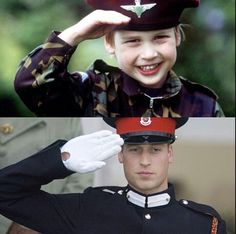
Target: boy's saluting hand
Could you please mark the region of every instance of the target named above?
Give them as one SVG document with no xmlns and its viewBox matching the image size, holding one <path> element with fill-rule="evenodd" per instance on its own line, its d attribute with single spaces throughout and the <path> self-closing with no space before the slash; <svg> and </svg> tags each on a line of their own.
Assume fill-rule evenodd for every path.
<svg viewBox="0 0 236 234">
<path fill-rule="evenodd" d="M 77 45 L 81 42 L 88 39 L 94 39 L 99 38 L 103 36 L 112 30 L 114 26 L 125 24 L 128 24 L 131 19 L 131 18 L 124 15 L 115 11 L 114 11 L 95 10 L 80 21 L 76 24 L 70 27 L 65 30 L 60 34 L 59 35 L 60 38 L 72 46 L 76 46 Z"/>
</svg>

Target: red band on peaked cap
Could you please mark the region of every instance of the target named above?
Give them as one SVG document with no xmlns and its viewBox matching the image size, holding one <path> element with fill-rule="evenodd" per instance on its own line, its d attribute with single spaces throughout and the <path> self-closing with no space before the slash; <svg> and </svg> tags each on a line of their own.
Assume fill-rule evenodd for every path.
<svg viewBox="0 0 236 234">
<path fill-rule="evenodd" d="M 138 0 L 140 1 L 134 0 L 103 0 L 105 1 L 97 0 L 87 0 L 87 3 L 93 7 L 94 9 L 111 10 L 119 12 L 131 18 L 131 20 L 128 25 L 124 25 L 116 27 L 116 29 L 133 30 L 141 31 L 150 30 L 169 28 L 173 27 L 179 24 L 179 19 L 182 12 L 185 8 L 198 7 L 200 3 L 200 0 Z M 131 10 L 124 9 L 120 6 L 132 6 L 137 7 L 138 3 L 142 8 L 143 12 L 140 17 L 136 13 Z M 148 9 L 144 9 L 146 4 L 157 4 Z M 136 11 L 140 12 L 140 8 Z"/>
<path fill-rule="evenodd" d="M 121 135 L 124 134 L 135 132 L 145 132 L 149 131 L 165 133 L 169 134 L 174 135 L 176 126 L 176 122 L 175 119 L 169 118 L 145 118 L 132 117 L 128 118 L 120 118 L 116 120 L 116 125 L 117 133 Z"/>
</svg>

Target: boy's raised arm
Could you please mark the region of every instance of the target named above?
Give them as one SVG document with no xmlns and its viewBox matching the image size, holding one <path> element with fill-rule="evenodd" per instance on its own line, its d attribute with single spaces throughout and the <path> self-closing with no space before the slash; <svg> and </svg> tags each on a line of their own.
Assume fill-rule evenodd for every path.
<svg viewBox="0 0 236 234">
<path fill-rule="evenodd" d="M 27 107 L 38 116 L 84 116 L 88 103 L 92 105 L 90 100 L 91 96 L 92 78 L 82 72 L 76 72 L 72 73 L 68 72 L 67 67 L 71 57 L 76 49 L 76 47 L 82 40 L 91 39 L 103 36 L 107 32 L 111 31 L 115 25 L 125 24 L 129 22 L 130 18 L 114 11 L 109 11 L 95 10 L 76 24 L 68 28 L 61 33 L 55 32 L 52 33 L 45 43 L 36 48 L 22 61 L 16 74 L 15 82 L 14 83 L 16 91 Z"/>
<path fill-rule="evenodd" d="M 80 21 L 76 24 L 70 27 L 65 30 L 60 34 L 59 35 L 60 38 L 72 46 L 76 46 L 82 41 L 90 39 L 94 39 L 99 38 L 103 36 L 107 33 L 111 31 L 112 31 L 113 27 L 118 25 L 127 24 L 130 20 L 130 18 L 118 12 L 114 11 L 95 10 Z"/>
</svg>

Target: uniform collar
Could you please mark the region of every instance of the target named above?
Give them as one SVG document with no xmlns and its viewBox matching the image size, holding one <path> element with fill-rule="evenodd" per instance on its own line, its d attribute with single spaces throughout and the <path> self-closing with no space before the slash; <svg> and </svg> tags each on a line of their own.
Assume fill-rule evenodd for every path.
<svg viewBox="0 0 236 234">
<path fill-rule="evenodd" d="M 123 91 L 129 96 L 133 96 L 146 93 L 149 96 L 163 98 L 167 98 L 175 95 L 178 94 L 181 89 L 182 85 L 180 80 L 178 76 L 173 72 L 175 71 L 170 71 L 170 72 L 164 85 L 161 89 L 157 89 L 155 95 L 155 89 L 151 89 L 149 90 L 140 86 L 138 82 L 134 79 L 126 74 L 127 73 L 122 72 L 122 79 L 121 86 Z"/>
<path fill-rule="evenodd" d="M 134 204 L 140 207 L 146 208 L 150 208 L 163 206 L 167 205 L 172 201 L 170 200 L 175 199 L 174 189 L 172 185 L 170 184 L 169 183 L 168 189 L 160 193 L 149 195 L 148 196 L 140 193 L 136 191 L 129 186 L 127 188 L 125 191 L 126 191 L 126 197 L 129 202 Z"/>
</svg>

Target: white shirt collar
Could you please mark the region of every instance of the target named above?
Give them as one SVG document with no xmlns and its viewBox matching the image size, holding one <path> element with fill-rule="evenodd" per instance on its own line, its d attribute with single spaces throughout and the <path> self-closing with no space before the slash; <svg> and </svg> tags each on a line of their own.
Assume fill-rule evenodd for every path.
<svg viewBox="0 0 236 234">
<path fill-rule="evenodd" d="M 148 208 L 161 206 L 166 205 L 169 203 L 171 198 L 169 194 L 167 193 L 157 194 L 159 195 L 145 196 L 141 195 L 131 190 L 129 190 L 126 195 L 128 201 L 136 205 L 144 208 Z"/>
</svg>

